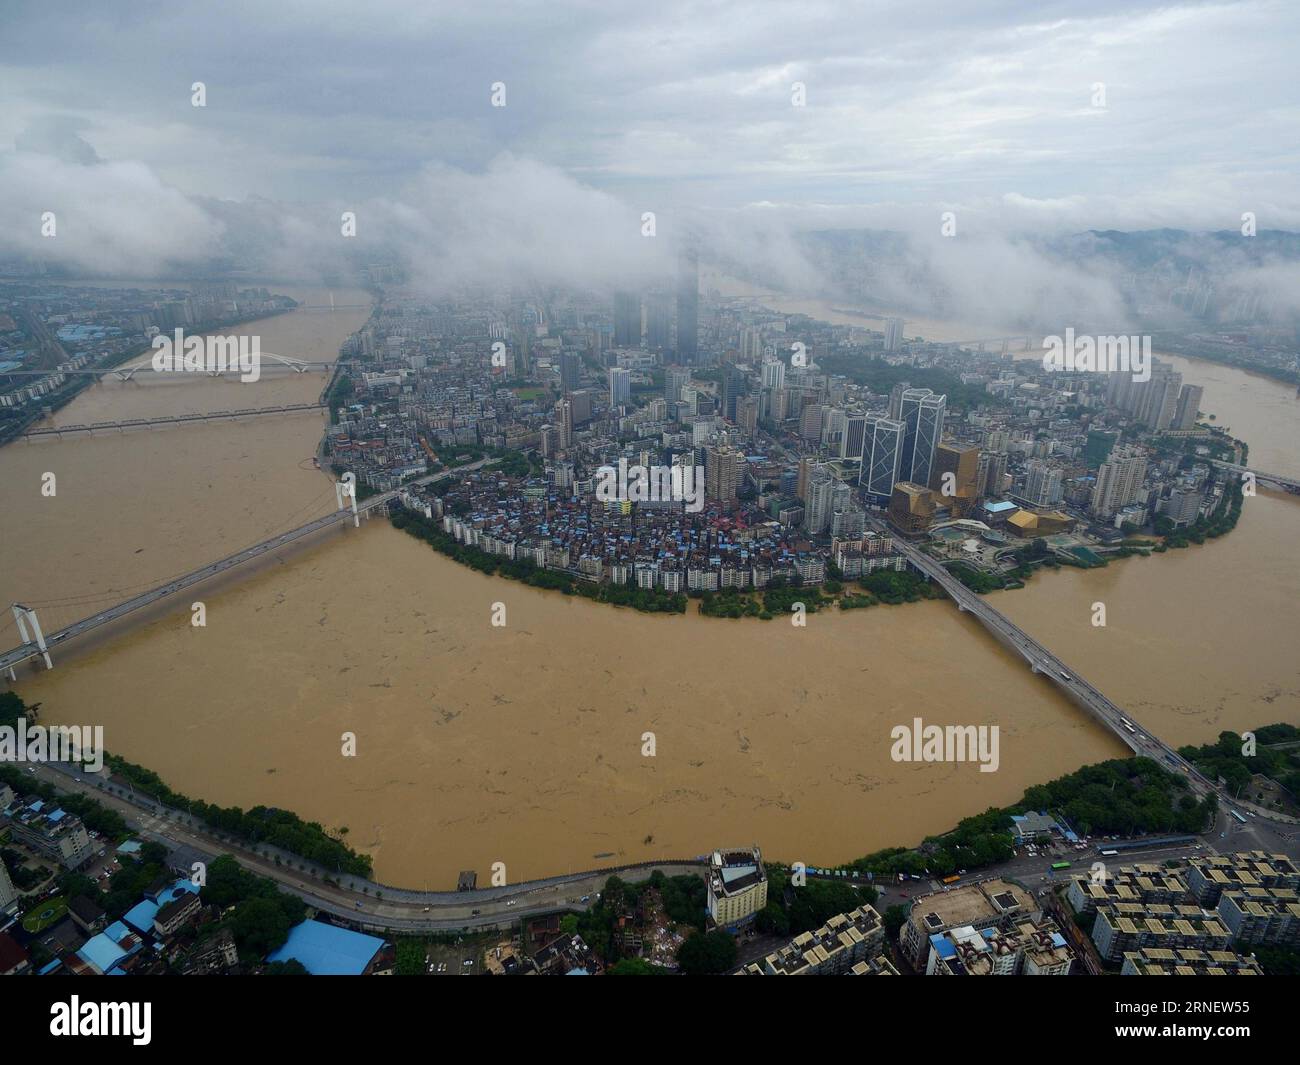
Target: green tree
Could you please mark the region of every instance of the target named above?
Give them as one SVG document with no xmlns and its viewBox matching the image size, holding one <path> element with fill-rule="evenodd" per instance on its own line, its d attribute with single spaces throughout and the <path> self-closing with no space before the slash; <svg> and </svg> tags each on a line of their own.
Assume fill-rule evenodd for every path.
<svg viewBox="0 0 1300 1065">
<path fill-rule="evenodd" d="M 706 933 L 694 932 L 684 942 L 678 950 L 677 958 L 681 972 L 685 974 L 718 974 L 727 972 L 734 967 L 738 951 L 735 941 L 731 935 L 721 930 L 714 930 Z"/>
<path fill-rule="evenodd" d="M 291 924 L 284 912 L 273 899 L 255 898 L 239 904 L 233 916 L 231 927 L 237 946 L 244 952 L 262 957 L 286 943 Z"/>
</svg>

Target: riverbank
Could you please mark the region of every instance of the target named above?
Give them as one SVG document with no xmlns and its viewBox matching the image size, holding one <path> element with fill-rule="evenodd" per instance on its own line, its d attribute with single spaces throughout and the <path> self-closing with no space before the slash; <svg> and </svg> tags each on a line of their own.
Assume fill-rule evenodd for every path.
<svg viewBox="0 0 1300 1065">
<path fill-rule="evenodd" d="M 389 518 L 393 525 L 457 562 L 489 576 L 499 576 L 539 588 L 650 613 L 686 614 L 689 600 L 697 600 L 699 616 L 715 618 L 755 618 L 765 621 L 791 616 L 797 605 L 804 615 L 831 608 L 847 611 L 882 605 L 897 605 L 944 597 L 927 580 L 910 571 L 880 570 L 856 581 L 846 581 L 832 563 L 829 579 L 818 585 L 789 584 L 778 578 L 759 591 L 732 587 L 716 591 L 672 593 L 660 589 L 618 585 L 536 565 L 530 560 L 510 559 L 461 542 L 442 530 L 437 521 L 401 508 Z M 1005 573 L 992 573 L 956 559 L 948 568 L 970 589 L 980 594 L 1024 588 L 1036 568 L 1101 569 L 1113 559 L 1143 557 L 1213 540 L 1233 530 L 1241 514 L 1242 486 L 1235 481 L 1231 492 L 1226 492 L 1214 511 L 1191 525 L 1148 540 L 1128 538 L 1120 546 L 1091 562 L 1067 553 L 1049 550 L 1044 539 L 1035 537 L 1015 552 L 1019 565 Z"/>
<path fill-rule="evenodd" d="M 40 409 L 27 411 L 19 417 L 0 425 L 0 447 L 19 439 L 32 424 L 53 415 L 98 381 L 96 377 L 78 374 L 65 383 L 61 388 L 42 398 L 42 402 L 36 405 Z M 220 329 L 246 326 L 259 321 L 269 320 L 291 312 L 296 308 L 286 308 L 249 317 L 238 317 L 203 325 L 191 335 L 206 335 Z M 153 350 L 151 341 L 131 351 L 121 353 L 93 365 L 91 369 L 108 370 L 120 367 L 134 359 L 144 356 Z"/>
</svg>

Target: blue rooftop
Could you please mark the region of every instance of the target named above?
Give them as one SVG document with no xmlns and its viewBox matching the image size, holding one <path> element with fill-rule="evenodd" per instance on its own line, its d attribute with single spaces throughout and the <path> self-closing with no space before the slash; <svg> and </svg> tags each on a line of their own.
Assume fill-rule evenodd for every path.
<svg viewBox="0 0 1300 1065">
<path fill-rule="evenodd" d="M 957 956 L 955 946 L 951 941 L 941 934 L 930 935 L 930 942 L 932 947 L 940 957 L 945 959 Z"/>
<path fill-rule="evenodd" d="M 150 932 L 153 926 L 153 922 L 159 908 L 158 904 L 152 900 L 146 899 L 132 907 L 124 916 L 123 920 L 140 932 Z"/>
<path fill-rule="evenodd" d="M 116 922 L 106 930 L 87 941 L 77 952 L 77 956 L 103 973 L 107 973 L 121 962 L 139 950 L 142 944 L 122 922 Z M 121 944 L 130 937 L 132 942 L 124 948 Z"/>
<path fill-rule="evenodd" d="M 267 957 L 270 962 L 296 959 L 313 975 L 360 975 L 385 943 L 382 939 L 313 920 L 305 920 L 290 931 L 287 942 Z"/>
</svg>

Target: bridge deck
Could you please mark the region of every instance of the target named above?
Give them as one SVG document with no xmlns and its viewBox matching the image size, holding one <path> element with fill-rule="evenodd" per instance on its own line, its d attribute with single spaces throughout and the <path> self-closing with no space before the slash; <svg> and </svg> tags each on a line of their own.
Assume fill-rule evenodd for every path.
<svg viewBox="0 0 1300 1065">
<path fill-rule="evenodd" d="M 60 426 L 50 426 L 31 429 L 24 433 L 23 437 L 56 436 L 66 433 L 91 432 L 102 429 L 117 429 L 195 423 L 214 420 L 226 420 L 244 417 L 311 411 L 325 409 L 327 405 L 322 403 L 303 403 L 264 408 L 254 408 L 231 411 L 223 411 L 92 423 L 77 423 Z"/>
<path fill-rule="evenodd" d="M 115 621 L 211 577 L 253 560 L 271 551 L 353 517 L 350 509 L 336 511 L 207 565 L 116 605 L 101 613 L 81 620 L 50 634 L 45 642 L 52 652 L 56 644 Z M 18 646 L 0 655 L 0 671 L 7 671 L 27 660 L 40 655 L 41 651 L 33 641 Z M 464 466 L 427 475 L 410 482 L 410 486 L 430 484 L 458 474 L 476 470 L 495 460 L 486 458 Z M 357 503 L 357 514 L 366 513 L 397 498 L 399 491 L 395 490 L 379 494 Z"/>
<path fill-rule="evenodd" d="M 963 612 L 971 613 L 1000 641 L 1020 654 L 1036 673 L 1044 675 L 1081 707 L 1085 709 L 1137 754 L 1152 758 L 1166 767 L 1185 772 L 1193 783 L 1199 784 L 1203 790 L 1214 790 L 1212 785 L 1172 747 L 1160 740 L 1126 713 L 1043 645 L 1026 633 L 945 569 L 943 565 L 903 539 L 901 533 L 894 531 L 895 546 L 916 570 L 938 583 Z M 1131 732 L 1123 725 L 1126 720 L 1136 730 Z"/>
<path fill-rule="evenodd" d="M 121 603 L 103 612 L 76 622 L 49 635 L 46 641 L 51 651 L 59 642 L 93 630 L 153 604 L 169 596 L 235 567 L 253 560 L 273 550 L 351 518 L 353 513 L 349 510 L 338 510 L 193 571 Z M 0 670 L 6 670 L 41 653 L 34 643 L 27 643 L 0 654 Z M 373 497 L 357 504 L 358 513 L 363 513 L 387 503 L 397 496 L 397 492 L 388 492 Z"/>
</svg>

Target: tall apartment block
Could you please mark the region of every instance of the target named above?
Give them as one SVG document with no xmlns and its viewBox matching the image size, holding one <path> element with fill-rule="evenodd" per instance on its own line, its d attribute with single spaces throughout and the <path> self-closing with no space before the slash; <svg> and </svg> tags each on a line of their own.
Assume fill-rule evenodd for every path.
<svg viewBox="0 0 1300 1065">
<path fill-rule="evenodd" d="M 708 871 L 707 902 L 709 916 L 717 927 L 730 929 L 749 923 L 757 912 L 765 907 L 767 900 L 767 878 L 759 846 L 746 849 L 717 850 L 712 854 Z"/>
</svg>

